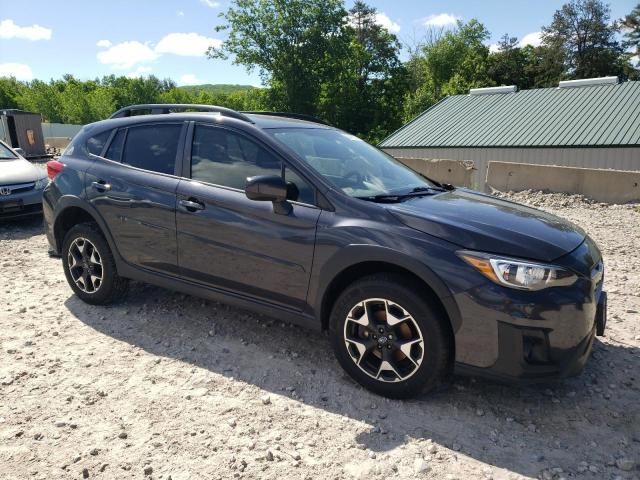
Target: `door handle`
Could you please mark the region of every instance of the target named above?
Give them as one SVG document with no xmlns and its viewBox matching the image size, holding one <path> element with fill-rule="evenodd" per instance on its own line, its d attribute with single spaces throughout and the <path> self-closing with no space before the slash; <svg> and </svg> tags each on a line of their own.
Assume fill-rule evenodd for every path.
<svg viewBox="0 0 640 480">
<path fill-rule="evenodd" d="M 192 199 L 188 200 L 179 200 L 179 205 L 191 212 L 193 212 L 205 209 L 204 204 L 201 203 Z"/>
<path fill-rule="evenodd" d="M 95 189 L 101 192 L 105 192 L 110 190 L 111 189 L 111 185 L 105 182 L 101 181 L 99 182 L 95 181 L 91 184 L 94 189 Z"/>
</svg>

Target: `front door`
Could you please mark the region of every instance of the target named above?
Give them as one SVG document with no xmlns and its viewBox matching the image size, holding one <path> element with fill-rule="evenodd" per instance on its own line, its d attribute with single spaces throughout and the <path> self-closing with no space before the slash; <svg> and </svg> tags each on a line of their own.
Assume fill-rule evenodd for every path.
<svg viewBox="0 0 640 480">
<path fill-rule="evenodd" d="M 234 293 L 302 310 L 306 298 L 315 244 L 316 226 L 321 210 L 314 206 L 314 193 L 311 185 L 285 165 L 275 152 L 240 133 L 223 127 L 195 124 L 190 155 L 191 167 L 190 178 L 180 181 L 177 193 L 178 262 L 183 275 L 193 280 Z M 250 201 L 244 194 L 244 186 L 247 177 L 258 175 L 282 175 L 297 186 L 291 190 L 297 198 L 290 213 L 285 215 L 274 212 L 271 202 Z"/>
</svg>

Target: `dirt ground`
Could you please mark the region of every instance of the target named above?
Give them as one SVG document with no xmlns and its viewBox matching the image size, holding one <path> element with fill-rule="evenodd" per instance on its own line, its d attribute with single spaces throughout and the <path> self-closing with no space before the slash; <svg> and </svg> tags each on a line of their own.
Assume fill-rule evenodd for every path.
<svg viewBox="0 0 640 480">
<path fill-rule="evenodd" d="M 77 300 L 66 283 L 59 259 L 49 258 L 40 220 L 0 224 L 0 479 L 118 478 L 195 479 L 239 478 L 254 479 L 331 479 L 422 478 L 445 479 L 636 479 L 640 476 L 640 207 L 607 206 L 564 195 L 547 195 L 530 192 L 511 196 L 565 217 L 586 229 L 600 245 L 605 255 L 609 311 L 607 336 L 598 340 L 584 374 L 555 384 L 523 387 L 507 386 L 479 379 L 455 378 L 449 389 L 411 401 L 390 401 L 369 393 L 347 378 L 334 359 L 326 336 L 221 305 L 142 284 L 134 284 L 127 302 L 113 307 L 92 307 Z"/>
</svg>

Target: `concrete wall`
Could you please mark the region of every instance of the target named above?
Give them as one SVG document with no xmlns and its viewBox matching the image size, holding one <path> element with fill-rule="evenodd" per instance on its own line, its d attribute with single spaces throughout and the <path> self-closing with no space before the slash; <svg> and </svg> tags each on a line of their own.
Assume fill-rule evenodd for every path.
<svg viewBox="0 0 640 480">
<path fill-rule="evenodd" d="M 530 189 L 539 190 L 549 190 L 555 192 L 577 193 L 601 202 L 614 203 L 623 203 L 631 201 L 640 201 L 640 171 L 627 171 L 538 165 L 490 161 L 488 167 L 486 181 L 487 186 L 502 191 L 518 191 Z"/>
<path fill-rule="evenodd" d="M 44 137 L 63 137 L 72 138 L 80 131 L 83 126 L 81 125 L 66 124 L 54 123 L 42 123 L 42 126 Z"/>
<path fill-rule="evenodd" d="M 472 188 L 482 191 L 486 191 L 485 183 L 488 163 L 492 161 L 496 161 L 546 165 L 554 165 L 584 168 L 609 169 L 631 171 L 640 171 L 640 147 L 608 147 L 606 148 L 390 148 L 384 150 L 395 157 L 403 157 L 417 159 L 437 159 L 468 160 L 473 162 L 475 170 L 472 175 Z"/>
<path fill-rule="evenodd" d="M 415 158 L 395 157 L 395 158 L 415 171 L 423 174 L 428 177 L 440 182 L 454 184 L 452 185 L 472 187 L 473 162 L 466 161 L 466 162 L 442 159 L 425 159 Z"/>
<path fill-rule="evenodd" d="M 72 139 L 68 137 L 45 137 L 45 144 L 52 148 L 59 149 L 61 150 L 66 148 Z"/>
</svg>

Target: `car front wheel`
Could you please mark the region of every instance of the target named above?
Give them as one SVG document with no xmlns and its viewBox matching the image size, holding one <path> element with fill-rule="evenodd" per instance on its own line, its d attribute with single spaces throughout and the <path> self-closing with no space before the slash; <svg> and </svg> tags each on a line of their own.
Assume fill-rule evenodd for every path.
<svg viewBox="0 0 640 480">
<path fill-rule="evenodd" d="M 421 392 L 431 390 L 445 379 L 450 369 L 451 355 L 449 337 L 444 318 L 435 307 L 411 288 L 407 278 L 399 275 L 373 275 L 358 281 L 350 286 L 340 295 L 333 308 L 330 321 L 330 333 L 333 349 L 342 367 L 359 383 L 375 393 L 392 398 L 406 398 L 414 396 Z"/>
</svg>

